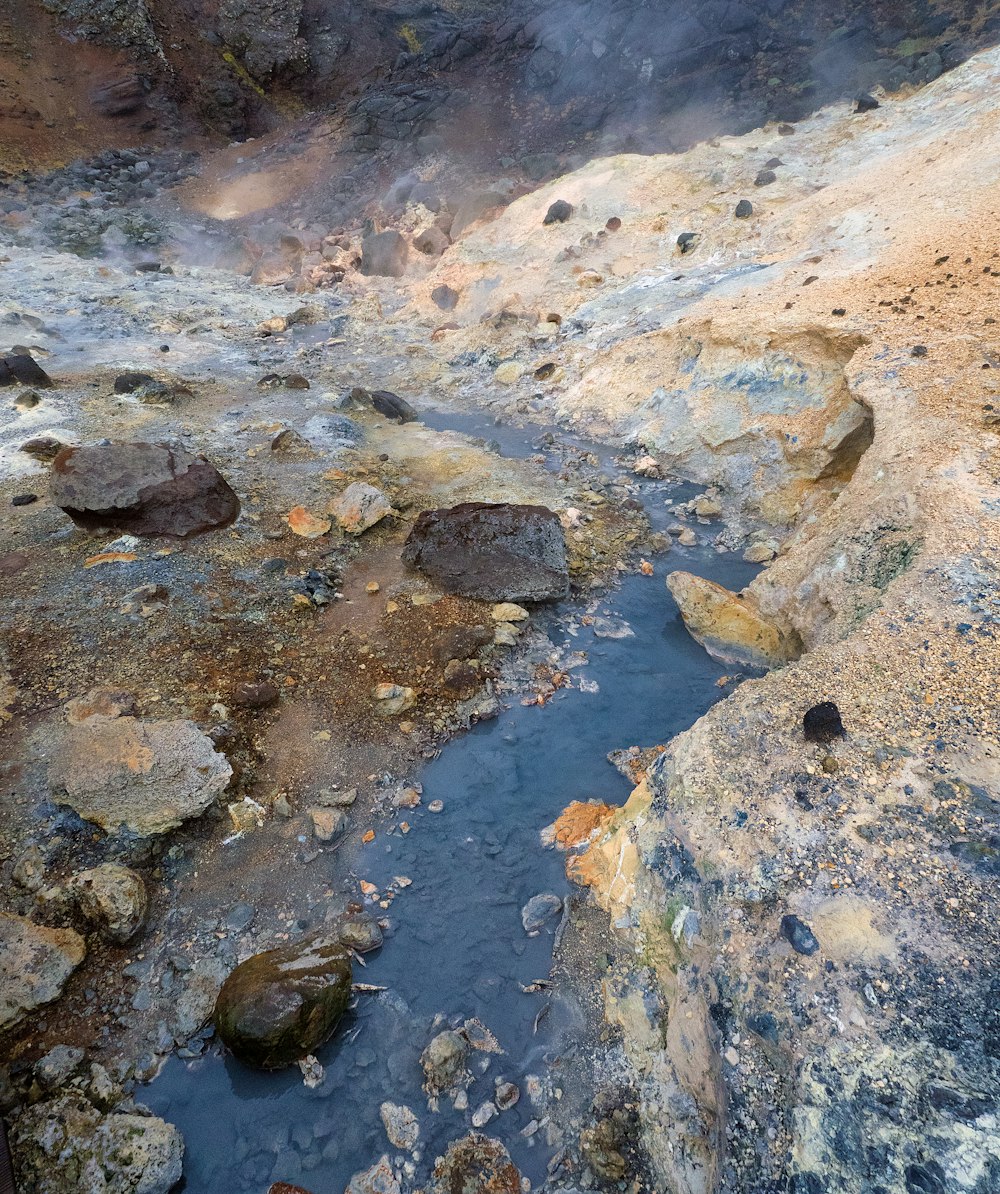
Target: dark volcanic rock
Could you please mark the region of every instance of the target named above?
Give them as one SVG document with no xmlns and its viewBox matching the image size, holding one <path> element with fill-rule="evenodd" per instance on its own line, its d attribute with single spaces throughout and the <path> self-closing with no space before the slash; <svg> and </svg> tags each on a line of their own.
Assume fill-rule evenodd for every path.
<svg viewBox="0 0 1000 1194">
<path fill-rule="evenodd" d="M 352 971 L 349 955 L 339 941 L 314 936 L 251 957 L 237 967 L 224 982 L 216 1003 L 214 1022 L 221 1039 L 241 1061 L 269 1070 L 289 1065 L 320 1047 L 332 1034 L 350 1000 Z"/>
<path fill-rule="evenodd" d="M 417 411 L 404 399 L 390 391 L 374 391 L 371 395 L 372 403 L 375 409 L 385 417 L 391 419 L 396 419 L 404 423 L 418 420 Z"/>
<path fill-rule="evenodd" d="M 857 113 L 864 113 L 878 109 L 880 106 L 879 102 L 871 95 L 867 93 L 862 93 L 857 97 L 855 111 Z"/>
<path fill-rule="evenodd" d="M 543 225 L 548 225 L 566 222 L 572 216 L 574 209 L 572 205 L 566 201 L 559 200 L 552 203 L 548 209 L 543 221 Z"/>
<path fill-rule="evenodd" d="M 454 310 L 458 303 L 460 296 L 460 292 L 447 285 L 443 284 L 434 288 L 431 293 L 431 299 L 439 309 L 447 311 Z"/>
<path fill-rule="evenodd" d="M 28 353 L 9 353 L 3 357 L 0 367 L 0 386 L 7 386 L 19 383 L 38 388 L 53 388 L 53 381 Z"/>
<path fill-rule="evenodd" d="M 795 915 L 784 915 L 781 921 L 781 932 L 796 952 L 808 956 L 814 954 L 819 948 L 819 943 L 808 925 Z"/>
<path fill-rule="evenodd" d="M 367 276 L 381 276 L 400 277 L 404 274 L 408 258 L 408 248 L 406 238 L 396 230 L 388 230 L 365 238 L 362 244 L 362 258 L 360 272 Z"/>
<path fill-rule="evenodd" d="M 742 219 L 749 218 L 753 213 L 753 207 L 750 201 L 743 199 L 738 202 L 734 213 L 736 218 Z"/>
<path fill-rule="evenodd" d="M 825 701 L 809 708 L 803 716 L 803 731 L 807 741 L 822 743 L 830 742 L 837 737 L 844 736 L 846 732 L 837 705 L 831 701 Z"/>
<path fill-rule="evenodd" d="M 549 601 L 566 596 L 569 582 L 564 535 L 558 517 L 545 507 L 513 504 L 464 503 L 453 507 L 422 512 L 410 533 L 402 553 L 404 559 L 451 593 L 491 601 Z"/>
<path fill-rule="evenodd" d="M 130 394 L 145 386 L 154 386 L 158 384 L 157 380 L 150 375 L 142 372 L 130 371 L 117 376 L 114 385 L 114 392 L 120 394 Z"/>
<path fill-rule="evenodd" d="M 77 524 L 89 529 L 112 528 L 142 536 L 165 535 L 182 537 L 231 523 L 240 511 L 239 499 L 212 464 L 179 448 L 143 443 L 123 443 L 63 448 L 54 459 L 50 491 L 53 502 L 64 510 Z"/>
</svg>

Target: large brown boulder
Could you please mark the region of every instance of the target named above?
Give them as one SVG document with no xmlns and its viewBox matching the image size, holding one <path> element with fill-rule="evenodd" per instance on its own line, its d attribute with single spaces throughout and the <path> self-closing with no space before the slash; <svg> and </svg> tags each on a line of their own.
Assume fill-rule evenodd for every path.
<svg viewBox="0 0 1000 1194">
<path fill-rule="evenodd" d="M 290 1065 L 320 1047 L 332 1035 L 350 999 L 352 972 L 349 954 L 338 940 L 314 936 L 253 956 L 239 965 L 224 982 L 216 1003 L 214 1019 L 219 1036 L 241 1062 L 265 1069 L 275 1069 Z"/>
<path fill-rule="evenodd" d="M 569 580 L 564 533 L 556 513 L 542 506 L 506 504 L 464 503 L 453 507 L 426 511 L 420 515 L 404 546 L 402 558 L 452 594 L 491 601 L 549 601 L 564 597 L 568 593 Z"/>
<path fill-rule="evenodd" d="M 498 1140 L 474 1132 L 450 1144 L 444 1156 L 436 1160 L 429 1194 L 521 1194 L 521 1177 L 506 1149 Z"/>
<path fill-rule="evenodd" d="M 116 529 L 140 536 L 166 535 L 180 538 L 233 522 L 241 510 L 237 496 L 211 463 L 180 448 L 148 443 L 112 443 L 62 449 L 54 458 L 50 487 L 52 500 L 79 525 L 92 530 Z"/>
</svg>

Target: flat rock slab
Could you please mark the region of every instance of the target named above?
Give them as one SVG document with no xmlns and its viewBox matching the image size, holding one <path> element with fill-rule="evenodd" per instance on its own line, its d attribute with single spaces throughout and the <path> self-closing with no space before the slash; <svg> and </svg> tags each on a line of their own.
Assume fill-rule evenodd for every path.
<svg viewBox="0 0 1000 1194">
<path fill-rule="evenodd" d="M 51 498 L 75 523 L 88 529 L 116 529 L 140 536 L 164 536 L 183 537 L 232 523 L 240 512 L 240 503 L 234 492 L 212 463 L 178 448 L 149 443 L 115 443 L 63 448 L 53 460 L 50 488 Z"/>
<path fill-rule="evenodd" d="M 568 593 L 569 581 L 564 532 L 556 514 L 545 507 L 502 503 L 464 503 L 448 508 L 425 511 L 420 515 L 404 546 L 402 558 L 450 593 L 494 602 L 547 601 L 560 599 Z"/>
<path fill-rule="evenodd" d="M 113 833 L 121 828 L 143 837 L 163 833 L 204 812 L 227 787 L 233 770 L 208 737 L 191 720 L 144 722 L 131 716 L 111 719 L 93 718 L 83 724 L 64 729 L 49 765 L 49 784 L 53 799 L 74 809 L 83 818 Z"/>
<path fill-rule="evenodd" d="M 166 1194 L 182 1179 L 183 1145 L 181 1134 L 174 1126 L 156 1117 L 122 1113 L 102 1114 L 79 1095 L 67 1095 L 31 1106 L 11 1123 L 10 1143 L 20 1190 L 46 1194 Z"/>
<path fill-rule="evenodd" d="M 85 957 L 86 949 L 84 939 L 73 930 L 48 928 L 11 914 L 0 913 L 0 1033 L 15 1026 L 36 1009 L 56 999 L 61 993 L 68 978 Z"/>
</svg>

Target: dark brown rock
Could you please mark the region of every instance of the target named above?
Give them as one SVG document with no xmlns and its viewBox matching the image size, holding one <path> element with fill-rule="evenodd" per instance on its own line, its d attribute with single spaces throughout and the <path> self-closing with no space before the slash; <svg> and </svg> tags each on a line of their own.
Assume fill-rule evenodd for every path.
<svg viewBox="0 0 1000 1194">
<path fill-rule="evenodd" d="M 491 601 L 549 601 L 566 596 L 569 583 L 564 535 L 558 517 L 546 507 L 510 504 L 466 503 L 449 508 L 425 511 L 419 517 L 404 546 L 402 558 L 451 593 Z"/>
<path fill-rule="evenodd" d="M 18 383 L 38 388 L 52 388 L 54 383 L 48 375 L 29 353 L 9 353 L 3 357 L 3 368 L 0 372 L 0 386 L 7 385 L 13 385 Z"/>
<path fill-rule="evenodd" d="M 147 443 L 122 443 L 63 448 L 54 459 L 50 493 L 53 501 L 79 525 L 89 529 L 113 528 L 141 536 L 186 536 L 231 523 L 240 512 L 239 500 L 219 472 L 208 462 L 179 448 Z"/>
<path fill-rule="evenodd" d="M 350 999 L 352 975 L 350 957 L 339 941 L 313 936 L 251 957 L 237 967 L 224 982 L 216 1003 L 214 1022 L 221 1038 L 239 1060 L 267 1070 L 285 1067 L 319 1048 L 332 1035 Z"/>
<path fill-rule="evenodd" d="M 432 648 L 432 655 L 435 661 L 443 666 L 453 660 L 465 660 L 471 658 L 481 648 L 493 642 L 494 635 L 493 628 L 483 625 L 468 626 L 457 624 L 443 627 L 437 632 Z"/>
<path fill-rule="evenodd" d="M 471 1134 L 450 1144 L 444 1156 L 436 1160 L 430 1194 L 521 1194 L 521 1177 L 504 1146 L 498 1140 L 476 1133 Z"/>
<path fill-rule="evenodd" d="M 232 699 L 233 704 L 239 707 L 257 710 L 269 707 L 277 703 L 279 699 L 279 689 L 272 681 L 266 680 L 258 683 L 246 682 L 239 684 L 234 691 Z"/>
<path fill-rule="evenodd" d="M 447 285 L 443 284 L 434 288 L 431 293 L 431 299 L 439 309 L 447 311 L 454 310 L 458 303 L 460 296 L 460 292 Z"/>
<path fill-rule="evenodd" d="M 20 446 L 20 451 L 32 456 L 37 459 L 45 461 L 52 461 L 67 446 L 61 441 L 49 436 L 39 436 L 26 441 Z"/>
</svg>

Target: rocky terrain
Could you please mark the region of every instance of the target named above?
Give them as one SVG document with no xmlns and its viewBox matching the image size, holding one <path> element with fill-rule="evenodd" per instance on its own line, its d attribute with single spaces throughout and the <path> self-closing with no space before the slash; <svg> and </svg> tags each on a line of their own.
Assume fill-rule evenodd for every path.
<svg viewBox="0 0 1000 1194">
<path fill-rule="evenodd" d="M 142 1085 L 169 1055 L 202 1057 L 216 1032 L 236 1056 L 268 1070 L 298 1061 L 307 1089 L 324 1081 L 315 1054 L 365 993 L 364 955 L 379 948 L 410 880 L 369 883 L 364 851 L 433 829 L 441 801 L 423 801 L 419 766 L 508 703 L 543 704 L 577 684 L 545 611 L 555 604 L 606 638 L 629 633 L 594 602 L 622 577 L 668 572 L 661 603 L 724 668 L 717 704 L 676 739 L 621 743 L 613 759 L 636 789 L 622 809 L 596 780 L 543 837 L 565 855 L 575 900 L 540 891 L 521 911 L 525 934 L 551 933 L 561 982 L 592 1009 L 577 1081 L 524 1087 L 553 1148 L 544 1189 L 905 1194 L 1000 1189 L 996 877 L 998 868 L 998 492 L 995 181 L 1000 164 L 999 65 L 989 10 L 801 13 L 795 5 L 675 7 L 652 38 L 642 5 L 523 14 L 489 5 L 342 11 L 316 4 L 132 5 L 47 2 L 30 32 L 17 5 L 4 12 L 0 248 L 0 582 L 5 610 L 0 668 L 0 1099 L 20 1191 L 170 1191 L 182 1177 L 182 1133 L 146 1107 Z M 522 1091 L 498 1076 L 493 1098 L 470 1109 L 466 1090 L 497 1042 L 470 1018 L 419 1042 L 427 1103 L 468 1111 L 468 1130 L 421 1172 L 421 1121 L 408 1105 L 381 1104 L 390 1151 L 351 1181 L 350 1191 L 535 1189 L 488 1126 Z M 683 566 L 703 547 L 762 568 L 738 594 Z M 63 67 L 48 41 L 70 32 L 94 83 Z"/>
</svg>

